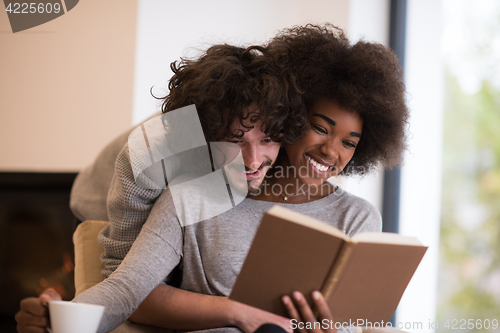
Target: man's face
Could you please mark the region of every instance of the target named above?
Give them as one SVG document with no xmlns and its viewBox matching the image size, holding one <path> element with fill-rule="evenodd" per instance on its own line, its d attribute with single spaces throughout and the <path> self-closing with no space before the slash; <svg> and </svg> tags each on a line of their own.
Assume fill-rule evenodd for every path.
<svg viewBox="0 0 500 333">
<path fill-rule="evenodd" d="M 247 124 L 244 121 L 245 126 L 254 126 L 251 130 L 244 128 L 238 119 L 231 128 L 233 132 L 239 129 L 244 130 L 244 135 L 240 138 L 228 138 L 226 141 L 234 143 L 240 147 L 245 166 L 245 175 L 248 185 L 248 190 L 249 194 L 253 194 L 258 193 L 258 190 L 267 172 L 277 157 L 280 148 L 280 144 L 272 141 L 261 129 L 262 123 L 261 121 Z"/>
</svg>

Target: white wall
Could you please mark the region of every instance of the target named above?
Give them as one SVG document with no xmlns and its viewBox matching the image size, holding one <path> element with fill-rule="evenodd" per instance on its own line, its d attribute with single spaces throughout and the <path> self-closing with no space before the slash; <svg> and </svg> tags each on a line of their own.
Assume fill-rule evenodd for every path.
<svg viewBox="0 0 500 333">
<path fill-rule="evenodd" d="M 349 6 L 349 20 L 348 35 L 351 42 L 355 42 L 361 39 L 368 41 L 380 43 L 387 46 L 389 39 L 389 0 L 351 0 Z M 382 207 L 383 179 L 383 169 L 381 166 L 378 171 L 360 178 L 350 177 L 345 177 L 339 180 L 344 188 L 348 191 L 367 200 L 381 211 Z"/>
<path fill-rule="evenodd" d="M 410 150 L 406 157 L 402 173 L 400 233 L 417 237 L 429 248 L 420 266 L 406 291 L 397 313 L 397 321 L 423 323 L 423 331 L 428 332 L 434 331 L 429 325 L 429 321 L 434 322 L 436 315 L 436 297 L 441 196 L 441 163 L 444 92 L 443 67 L 441 57 L 441 31 L 442 17 L 440 0 L 408 0 L 408 9 L 406 60 L 406 81 L 411 113 L 411 130 Z M 422 330 L 408 329 L 414 333 Z"/>
<path fill-rule="evenodd" d="M 400 224 L 400 233 L 418 238 L 430 248 L 405 293 L 396 314 L 397 325 L 409 325 L 402 328 L 412 332 L 435 331 L 428 324 L 435 321 L 440 214 L 441 178 L 442 121 L 444 88 L 440 49 L 441 25 L 441 0 L 408 0 L 405 79 L 411 116 L 409 151 L 406 155 L 402 173 Z M 351 0 L 349 14 L 349 35 L 352 41 L 362 37 L 366 40 L 379 42 L 388 45 L 389 33 L 389 1 Z M 381 172 L 359 180 L 346 178 L 342 180 L 343 186 L 351 192 L 365 198 L 381 210 L 383 176 Z"/>
<path fill-rule="evenodd" d="M 351 0 L 349 4 L 349 22 L 348 33 L 350 40 L 354 42 L 360 39 L 380 43 L 387 46 L 389 42 L 389 14 L 390 10 L 389 5 L 389 0 Z"/>
</svg>

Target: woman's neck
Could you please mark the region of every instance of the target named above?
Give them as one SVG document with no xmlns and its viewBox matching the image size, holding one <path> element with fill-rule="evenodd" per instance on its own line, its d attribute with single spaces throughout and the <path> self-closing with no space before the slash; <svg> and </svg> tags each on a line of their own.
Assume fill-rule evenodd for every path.
<svg viewBox="0 0 500 333">
<path fill-rule="evenodd" d="M 320 185 L 309 185 L 304 183 L 295 175 L 294 168 L 290 167 L 287 159 L 284 159 L 280 165 L 274 167 L 269 170 L 260 188 L 260 194 L 249 197 L 256 200 L 275 202 L 288 203 L 305 203 L 317 200 L 327 196 L 335 191 L 337 187 L 325 181 Z"/>
</svg>

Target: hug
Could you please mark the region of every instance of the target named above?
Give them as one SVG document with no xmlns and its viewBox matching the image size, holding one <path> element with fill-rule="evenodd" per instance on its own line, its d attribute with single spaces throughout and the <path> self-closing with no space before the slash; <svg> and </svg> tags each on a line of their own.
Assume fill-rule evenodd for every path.
<svg viewBox="0 0 500 333">
<path fill-rule="evenodd" d="M 274 205 L 279 205 L 324 221 L 351 236 L 361 232 L 382 231 L 381 215 L 374 206 L 327 181 L 330 177 L 363 175 L 373 171 L 380 165 L 390 167 L 399 164 L 406 146 L 406 126 L 409 118 L 401 72 L 396 56 L 383 45 L 361 41 L 352 45 L 340 29 L 329 25 L 309 25 L 284 30 L 266 44 L 242 48 L 225 44 L 212 46 L 198 59 L 171 64 L 174 74 L 169 83 L 170 94 L 162 98 L 162 113 L 166 114 L 194 104 L 206 142 L 229 142 L 239 147 L 244 166 L 240 176 L 244 179 L 246 197 L 227 211 L 191 224 L 185 223 L 179 218 L 171 188 L 147 188 L 136 182 L 127 133 L 114 141 L 96 161 L 102 168 L 91 167 L 83 171 L 75 182 L 71 206 L 79 220 L 106 219 L 110 222 L 97 238 L 105 250 L 102 258 L 105 280 L 76 296 L 74 302 L 98 304 L 106 307 L 98 332 L 110 332 L 128 319 L 132 322 L 183 331 L 214 329 L 219 332 L 242 330 L 246 332 L 280 330 L 290 331 L 290 318 L 305 322 L 334 319 L 319 292 L 312 293 L 319 317 L 314 316 L 301 293 L 283 296 L 283 303 L 290 317 L 284 318 L 228 299 L 263 214 Z M 17 317 L 19 332 L 43 332 L 49 321 L 42 303 L 58 296 L 47 292 L 38 298 L 24 299 Z M 108 183 L 106 208 L 89 206 L 85 196 L 92 196 L 94 182 Z M 166 180 L 171 185 L 186 174 L 179 167 Z M 190 195 L 188 191 L 181 199 L 189 205 Z M 115 161 L 106 164 L 98 159 Z M 206 197 L 210 205 L 215 198 Z"/>
</svg>

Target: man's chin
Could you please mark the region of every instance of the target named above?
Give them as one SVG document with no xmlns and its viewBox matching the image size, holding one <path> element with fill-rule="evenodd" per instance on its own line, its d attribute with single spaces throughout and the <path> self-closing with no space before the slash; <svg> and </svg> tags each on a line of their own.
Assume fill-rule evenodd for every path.
<svg viewBox="0 0 500 333">
<path fill-rule="evenodd" d="M 260 194 L 261 190 L 260 188 L 262 184 L 262 180 L 260 179 L 256 180 L 248 181 L 248 195 L 250 196 L 254 196 Z"/>
<path fill-rule="evenodd" d="M 255 196 L 261 193 L 260 188 L 257 188 L 250 186 L 248 188 L 248 196 Z"/>
</svg>

